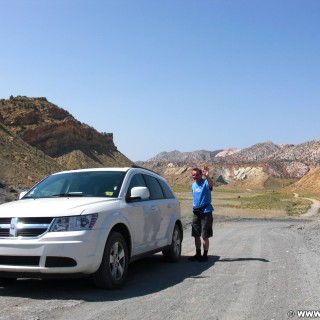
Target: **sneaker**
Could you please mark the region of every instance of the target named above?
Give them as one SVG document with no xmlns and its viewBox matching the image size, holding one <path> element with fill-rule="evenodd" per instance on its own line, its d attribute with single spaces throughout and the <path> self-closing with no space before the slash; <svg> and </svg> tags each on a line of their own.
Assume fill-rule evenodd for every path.
<svg viewBox="0 0 320 320">
<path fill-rule="evenodd" d="M 207 255 L 205 256 L 201 256 L 199 260 L 201 262 L 207 262 L 208 260 L 208 256 Z"/>
<path fill-rule="evenodd" d="M 195 255 L 188 258 L 189 261 L 200 261 L 202 257 L 201 255 L 196 255 L 198 254 Z"/>
</svg>

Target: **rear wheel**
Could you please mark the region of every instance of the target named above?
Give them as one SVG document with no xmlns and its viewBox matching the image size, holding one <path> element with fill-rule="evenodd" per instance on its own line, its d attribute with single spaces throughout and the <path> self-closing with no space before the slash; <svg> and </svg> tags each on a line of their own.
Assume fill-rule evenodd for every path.
<svg viewBox="0 0 320 320">
<path fill-rule="evenodd" d="M 99 268 L 93 276 L 93 279 L 96 286 L 103 289 L 115 289 L 120 288 L 123 284 L 125 280 L 127 274 L 129 259 L 128 255 L 128 251 L 126 242 L 124 238 L 120 233 L 116 232 L 112 232 L 109 237 L 106 243 L 104 252 L 101 264 Z"/>
<path fill-rule="evenodd" d="M 176 224 L 173 231 L 172 240 L 170 247 L 171 248 L 162 251 L 163 255 L 165 260 L 171 262 L 176 262 L 180 259 L 181 255 L 182 245 L 182 237 L 181 232 L 177 224 Z"/>
</svg>

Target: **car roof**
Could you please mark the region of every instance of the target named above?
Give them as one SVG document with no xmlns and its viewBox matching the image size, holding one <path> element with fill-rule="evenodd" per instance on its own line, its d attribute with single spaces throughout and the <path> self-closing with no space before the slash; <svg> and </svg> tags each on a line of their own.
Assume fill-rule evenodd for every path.
<svg viewBox="0 0 320 320">
<path fill-rule="evenodd" d="M 55 173 L 56 174 L 68 173 L 85 172 L 93 172 L 110 171 L 116 171 L 125 172 L 129 170 L 131 168 L 129 167 L 121 167 L 123 168 L 117 167 L 103 167 L 99 168 L 86 168 L 70 170 L 67 170 Z"/>
<path fill-rule="evenodd" d="M 96 172 L 107 171 L 111 171 L 116 172 L 114 171 L 123 172 L 127 172 L 130 170 L 137 169 L 144 170 L 148 172 L 150 172 L 158 176 L 160 176 L 159 174 L 149 169 L 142 167 L 134 165 L 130 167 L 108 167 L 88 168 L 84 168 L 80 169 L 68 170 L 63 171 L 54 173 L 54 175 L 57 174 L 84 172 Z"/>
</svg>

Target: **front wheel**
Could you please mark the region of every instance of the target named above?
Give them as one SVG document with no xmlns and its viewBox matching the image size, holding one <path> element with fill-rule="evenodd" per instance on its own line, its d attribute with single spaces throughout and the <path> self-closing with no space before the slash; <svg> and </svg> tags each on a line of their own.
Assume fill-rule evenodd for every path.
<svg viewBox="0 0 320 320">
<path fill-rule="evenodd" d="M 164 259 L 167 261 L 172 262 L 178 262 L 181 256 L 182 244 L 182 237 L 181 232 L 177 224 L 176 224 L 173 231 L 172 240 L 170 247 L 167 249 L 162 251 Z"/>
<path fill-rule="evenodd" d="M 98 270 L 94 273 L 93 278 L 95 284 L 98 288 L 107 289 L 116 289 L 120 288 L 123 284 L 125 280 L 128 268 L 129 261 L 127 245 L 125 239 L 120 233 L 116 232 L 112 232 L 109 237 L 106 243 L 104 252 L 101 264 Z"/>
</svg>

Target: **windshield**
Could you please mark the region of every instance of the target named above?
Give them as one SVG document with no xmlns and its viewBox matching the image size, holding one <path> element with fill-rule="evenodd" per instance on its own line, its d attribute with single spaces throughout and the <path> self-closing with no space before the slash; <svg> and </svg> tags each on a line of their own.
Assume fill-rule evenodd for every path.
<svg viewBox="0 0 320 320">
<path fill-rule="evenodd" d="M 30 198 L 64 197 L 109 197 L 113 198 L 118 197 L 125 174 L 125 172 L 111 171 L 94 171 L 90 172 L 86 171 L 87 172 L 71 172 L 53 175 L 49 176 L 34 187 L 23 197 L 23 199 Z"/>
</svg>

